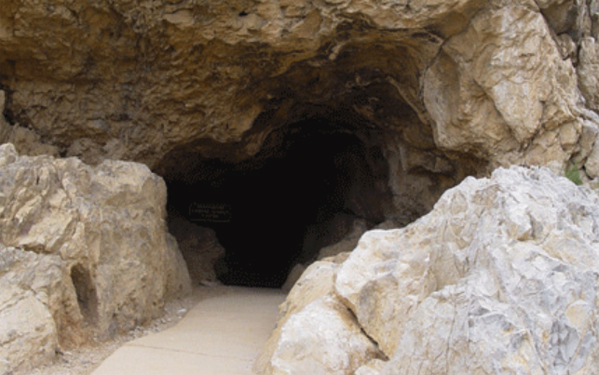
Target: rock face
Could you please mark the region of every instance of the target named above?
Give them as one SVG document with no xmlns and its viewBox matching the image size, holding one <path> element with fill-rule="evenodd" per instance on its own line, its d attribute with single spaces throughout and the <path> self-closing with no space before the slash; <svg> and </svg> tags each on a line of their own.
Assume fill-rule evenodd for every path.
<svg viewBox="0 0 599 375">
<path fill-rule="evenodd" d="M 116 161 L 106 161 L 96 167 L 90 167 L 75 158 L 57 159 L 47 156 L 19 157 L 11 143 L 0 146 L 0 307 L 0 373 L 26 369 L 52 358 L 59 348 L 65 348 L 95 339 L 104 339 L 159 315 L 166 298 L 176 297 L 189 290 L 189 276 L 175 241 L 168 233 L 166 227 L 166 189 L 161 178 L 151 173 L 145 165 Z"/>
<path fill-rule="evenodd" d="M 277 324 L 277 328 L 267 343 L 254 368 L 259 372 L 271 374 L 347 374 L 352 373 L 363 363 L 382 356 L 375 344 L 361 331 L 352 313 L 334 294 L 334 277 L 339 266 L 337 263 L 345 257 L 315 262 L 306 270 L 291 291 L 286 301 L 280 308 L 282 317 Z"/>
<path fill-rule="evenodd" d="M 8 143 L 12 143 L 19 153 L 30 155 L 47 155 L 58 156 L 58 149 L 57 147 L 42 143 L 39 135 L 30 129 L 23 127 L 18 124 L 10 125 L 3 116 L 0 116 L 0 144 Z M 6 96 L 5 92 L 0 90 L 0 113 L 4 113 L 5 110 Z"/>
<path fill-rule="evenodd" d="M 77 296 L 65 262 L 57 255 L 39 254 L 14 248 L 7 248 L 0 244 L 0 374 L 8 374 L 17 369 L 29 369 L 52 359 L 60 346 L 76 345 L 85 341 L 86 337 L 83 331 L 84 320 L 82 314 L 79 310 Z"/>
<path fill-rule="evenodd" d="M 310 267 L 295 288 L 318 291 L 318 296 L 344 306 L 352 311 L 364 337 L 371 339 L 383 354 L 371 360 L 364 356 L 361 363 L 348 365 L 344 369 L 322 370 L 321 374 L 350 374 L 358 368 L 358 374 L 455 374 L 556 373 L 598 374 L 599 348 L 597 329 L 599 322 L 597 276 L 599 272 L 599 196 L 587 188 L 579 188 L 563 177 L 556 177 L 546 169 L 513 167 L 496 170 L 490 179 L 468 178 L 457 187 L 446 192 L 430 213 L 406 228 L 386 231 L 375 230 L 365 233 L 356 249 L 339 266 L 322 261 Z M 299 361 L 307 356 L 320 367 L 327 361 L 309 353 L 326 353 L 331 344 L 316 350 L 313 342 L 300 335 L 294 339 L 285 335 L 287 326 L 301 319 L 303 309 L 284 309 L 282 319 L 257 367 L 264 374 L 290 374 L 295 372 L 279 369 L 277 363 Z M 310 326 L 328 327 L 328 314 L 312 317 Z M 292 356 L 271 350 L 277 345 L 298 348 Z M 297 305 L 298 295 L 293 289 L 285 306 Z M 314 271 L 325 267 L 330 270 L 321 277 L 313 277 Z M 324 281 L 328 288 L 314 289 Z"/>
<path fill-rule="evenodd" d="M 262 152 L 272 158 L 299 121 L 312 121 L 318 129 L 324 121 L 337 132 L 357 134 L 366 145 L 377 147 L 389 163 L 387 184 L 391 190 L 395 214 L 405 214 L 407 223 L 428 211 L 443 191 L 470 175 L 513 164 L 547 165 L 559 171 L 572 157 L 582 170 L 597 136 L 597 84 L 597 1 L 519 0 L 491 1 L 470 0 L 393 2 L 356 1 L 277 1 L 273 0 L 193 1 L 72 0 L 68 2 L 7 0 L 0 19 L 0 86 L 7 96 L 5 115 L 15 129 L 30 129 L 39 139 L 65 155 L 77 156 L 94 165 L 107 158 L 141 161 L 166 178 L 179 180 L 201 172 L 197 164 L 216 157 L 239 163 Z M 591 167 L 588 178 L 597 178 L 596 168 Z"/>
<path fill-rule="evenodd" d="M 215 270 L 215 265 L 218 259 L 223 256 L 225 252 L 224 248 L 220 245 L 213 230 L 193 224 L 181 217 L 169 217 L 169 221 L 168 225 L 170 233 L 176 238 L 179 248 L 187 266 L 192 281 L 197 284 L 201 282 L 208 283 L 216 282 L 217 278 Z"/>
</svg>

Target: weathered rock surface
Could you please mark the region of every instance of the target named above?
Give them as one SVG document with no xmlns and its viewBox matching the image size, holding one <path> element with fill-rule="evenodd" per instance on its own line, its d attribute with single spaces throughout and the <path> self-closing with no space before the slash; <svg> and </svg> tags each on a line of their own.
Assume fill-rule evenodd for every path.
<svg viewBox="0 0 599 375">
<path fill-rule="evenodd" d="M 93 339 L 104 339 L 159 315 L 166 299 L 175 297 L 189 291 L 189 275 L 174 239 L 168 234 L 166 226 L 166 192 L 164 182 L 141 164 L 113 161 L 105 161 L 97 167 L 90 167 L 75 158 L 57 159 L 47 156 L 19 157 L 11 143 L 0 146 L 0 286 L 0 368 L 2 374 L 29 368 L 53 357 L 59 348 L 72 346 Z"/>
<path fill-rule="evenodd" d="M 520 159 L 532 164 L 547 164 L 554 160 L 566 160 L 572 153 L 580 135 L 580 124 L 577 118 L 577 107 L 579 100 L 575 70 L 570 60 L 563 60 L 544 18 L 532 1 L 510 1 L 496 6 L 492 5 L 477 13 L 463 32 L 448 39 L 424 77 L 424 103 L 434 121 L 433 126 L 436 144 L 441 148 L 464 152 L 471 152 L 487 160 L 492 159 L 502 165 L 509 165 Z M 552 139 L 550 144 L 537 145 L 544 136 Z"/>
<path fill-rule="evenodd" d="M 372 359 L 381 357 L 382 354 L 373 342 L 361 330 L 350 310 L 334 296 L 334 277 L 339 266 L 337 262 L 346 257 L 339 259 L 331 258 L 313 263 L 304 273 L 290 292 L 288 298 L 280 307 L 281 318 L 277 323 L 277 327 L 268 341 L 256 363 L 255 370 L 261 373 L 297 375 L 309 373 L 322 374 L 350 374 L 362 364 Z"/>
<path fill-rule="evenodd" d="M 223 256 L 225 252 L 224 248 L 220 244 L 214 230 L 194 224 L 179 216 L 169 217 L 168 227 L 170 232 L 177 240 L 178 245 L 182 255 L 188 268 L 191 280 L 196 284 L 200 282 L 209 283 L 217 282 L 217 276 L 215 270 L 215 265 L 219 257 Z"/>
<path fill-rule="evenodd" d="M 595 142 L 583 133 L 585 109 L 597 109 L 597 1 L 472 0 L 391 2 L 357 1 L 191 1 L 74 0 L 70 2 L 6 0 L 0 20 L 0 87 L 7 92 L 6 116 L 14 127 L 18 122 L 64 153 L 96 164 L 107 158 L 139 161 L 163 175 L 187 174 L 198 160 L 217 157 L 235 161 L 246 159 L 263 150 L 274 153 L 295 122 L 317 118 L 340 126 L 339 131 L 359 133 L 363 140 L 382 147 L 389 164 L 396 213 L 414 210 L 408 220 L 429 210 L 443 190 L 457 183 L 466 175 L 512 164 L 544 164 L 559 171 L 572 156 L 582 168 L 589 152 L 581 143 Z"/>
<path fill-rule="evenodd" d="M 29 129 L 23 127 L 18 124 L 10 125 L 2 115 L 0 115 L 0 144 L 8 143 L 12 143 L 20 154 L 31 155 L 47 155 L 58 156 L 58 147 L 42 143 L 40 135 Z M 6 95 L 4 91 L 0 90 L 0 114 L 4 113 L 5 109 Z"/>
<path fill-rule="evenodd" d="M 0 374 L 10 374 L 13 370 L 32 368 L 53 358 L 61 344 L 65 346 L 80 344 L 86 339 L 83 333 L 83 318 L 78 306 L 75 290 L 65 262 L 57 255 L 44 255 L 13 248 L 7 248 L 0 244 Z"/>
<path fill-rule="evenodd" d="M 595 0 L 425 0 L 401 1 L 343 0 L 310 1 L 268 0 L 135 0 L 3 0 L 0 23 L 0 143 L 13 142 L 21 154 L 77 156 L 96 170 L 72 159 L 38 159 L 43 165 L 12 173 L 0 186 L 12 189 L 5 203 L 0 241 L 14 250 L 59 256 L 66 265 L 79 300 L 93 301 L 81 307 L 83 323 L 94 319 L 97 333 L 104 335 L 127 326 L 131 316 L 147 316 L 165 294 L 186 282 L 179 279 L 182 262 L 173 250 L 160 253 L 163 260 L 148 263 L 132 248 L 173 249 L 176 241 L 164 234 L 164 221 L 148 219 L 150 212 L 164 216 L 162 199 L 140 197 L 165 195 L 146 169 L 112 161 L 116 159 L 139 161 L 169 181 L 210 186 L 203 191 L 221 191 L 232 174 L 243 175 L 285 157 L 292 143 L 304 138 L 320 137 L 350 134 L 357 142 L 331 158 L 338 173 L 337 203 L 302 224 L 312 228 L 303 241 L 317 248 L 336 242 L 337 214 L 378 223 L 395 217 L 403 225 L 430 211 L 443 192 L 470 175 L 485 175 L 499 165 L 545 165 L 558 172 L 571 163 L 581 170 L 583 180 L 599 178 L 599 91 L 597 77 L 599 61 L 599 3 Z M 380 281 L 357 278 L 350 283 L 340 276 L 334 293 L 310 307 L 336 315 L 337 322 L 347 322 L 335 294 L 356 314 L 360 325 L 391 359 L 399 342 L 421 328 L 410 318 L 388 329 L 385 324 L 433 303 L 432 294 L 444 290 L 452 296 L 471 285 L 478 265 L 459 263 L 443 251 L 439 262 L 409 243 L 399 256 L 389 250 L 376 273 L 369 267 L 370 258 L 355 266 L 364 276 L 389 271 Z M 121 290 L 127 302 L 108 302 L 115 285 L 133 285 L 138 272 L 164 272 L 136 290 Z M 0 160 L 10 171 L 25 161 L 7 152 Z M 441 327 L 465 308 L 457 304 L 435 322 Z M 385 295 L 393 284 L 402 291 L 400 305 L 384 305 L 398 296 Z M 211 255 L 193 253 L 190 263 L 212 264 Z M 376 240 L 395 250 L 395 232 Z M 199 268 L 194 278 L 212 278 L 211 267 Z M 334 253 L 353 244 L 356 236 L 327 251 Z M 514 326 L 529 328 L 513 320 L 509 302 L 505 313 Z M 357 371 L 379 371 L 377 361 Z M 351 272 L 351 258 L 339 273 Z M 357 299 L 366 287 L 370 298 Z M 136 207 L 123 209 L 123 198 Z M 406 269 L 390 271 L 396 262 Z"/>
<path fill-rule="evenodd" d="M 496 170 L 489 179 L 467 178 L 457 187 L 446 192 L 430 213 L 404 229 L 370 231 L 363 236 L 358 246 L 342 264 L 331 268 L 325 279 L 335 282 L 326 295 L 352 310 L 359 326 L 389 359 L 385 364 L 375 361 L 363 362 L 358 373 L 373 374 L 451 374 L 560 373 L 599 374 L 598 300 L 599 250 L 599 196 L 588 188 L 579 188 L 565 178 L 556 176 L 547 169 L 513 167 Z M 302 341 L 284 337 L 269 347 L 283 344 L 300 348 Z M 317 352 L 314 342 L 307 352 L 298 349 L 293 356 L 298 361 L 307 353 Z M 327 326 L 326 319 L 313 316 L 310 326 Z M 269 359 L 271 364 L 283 360 L 271 351 Z M 296 313 L 292 311 L 282 318 L 288 324 Z M 262 367 L 264 374 L 278 373 L 272 369 Z M 293 305 L 296 296 L 292 292 L 287 303 Z M 345 373 L 352 373 L 356 367 L 346 367 Z M 316 268 L 306 270 L 308 279 Z M 323 370 L 323 374 L 338 372 Z"/>
</svg>

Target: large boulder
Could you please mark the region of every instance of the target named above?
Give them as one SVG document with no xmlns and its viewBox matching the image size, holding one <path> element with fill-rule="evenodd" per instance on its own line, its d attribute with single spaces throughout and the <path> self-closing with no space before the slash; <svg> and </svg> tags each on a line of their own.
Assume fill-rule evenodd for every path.
<svg viewBox="0 0 599 375">
<path fill-rule="evenodd" d="M 178 215 L 169 214 L 168 227 L 170 232 L 177 240 L 178 245 L 189 271 L 190 277 L 195 284 L 202 283 L 209 285 L 213 283 L 217 282 L 217 275 L 215 271 L 215 265 L 219 259 L 225 254 L 225 250 L 219 242 L 214 230 L 197 225 L 189 221 Z"/>
<path fill-rule="evenodd" d="M 350 374 L 364 363 L 382 357 L 382 354 L 375 344 L 361 329 L 352 313 L 334 294 L 334 282 L 339 263 L 345 256 L 341 255 L 337 257 L 315 262 L 307 269 L 291 290 L 287 299 L 279 308 L 281 316 L 273 333 L 265 345 L 255 364 L 255 371 L 261 373 L 283 375 L 320 374 Z"/>
<path fill-rule="evenodd" d="M 0 368 L 7 372 L 30 368 L 54 356 L 57 350 L 94 339 L 105 339 L 158 316 L 166 300 L 188 292 L 190 287 L 189 276 L 175 240 L 169 235 L 166 226 L 166 191 L 164 182 L 144 165 L 117 161 L 106 161 L 96 167 L 91 167 L 74 158 L 58 159 L 49 156 L 19 157 L 11 143 L 0 146 L 0 290 Z"/>
<path fill-rule="evenodd" d="M 495 171 L 490 178 L 479 179 L 469 178 L 444 194 L 431 213 L 403 229 L 370 231 L 363 236 L 357 247 L 333 274 L 334 288 L 327 295 L 348 307 L 355 315 L 357 324 L 389 360 L 385 363 L 372 359 L 362 363 L 357 372 L 368 374 L 528 374 L 545 373 L 598 374 L 599 352 L 599 303 L 597 277 L 599 269 L 599 197 L 591 189 L 578 187 L 566 178 L 556 176 L 547 169 L 513 167 Z M 298 349 L 296 357 L 301 358 L 305 353 Z M 274 354 L 269 361 L 280 360 Z M 323 370 L 322 374 L 337 373 Z"/>
</svg>

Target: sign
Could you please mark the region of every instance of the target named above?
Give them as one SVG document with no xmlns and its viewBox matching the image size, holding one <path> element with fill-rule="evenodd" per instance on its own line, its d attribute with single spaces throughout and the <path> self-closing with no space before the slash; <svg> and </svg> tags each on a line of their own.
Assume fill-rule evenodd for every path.
<svg viewBox="0 0 599 375">
<path fill-rule="evenodd" d="M 189 207 L 189 213 L 190 221 L 194 222 L 213 223 L 227 223 L 231 221 L 231 207 L 229 204 L 215 203 L 202 203 L 192 202 Z"/>
</svg>

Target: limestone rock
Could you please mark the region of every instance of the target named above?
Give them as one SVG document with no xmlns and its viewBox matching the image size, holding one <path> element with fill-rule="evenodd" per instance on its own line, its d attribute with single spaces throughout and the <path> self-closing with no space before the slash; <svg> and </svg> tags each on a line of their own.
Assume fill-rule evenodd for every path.
<svg viewBox="0 0 599 375">
<path fill-rule="evenodd" d="M 281 317 L 277 323 L 277 327 L 269 339 L 255 365 L 255 371 L 264 374 L 351 374 L 362 364 L 374 358 L 378 358 L 382 355 L 376 346 L 360 329 L 350 311 L 333 295 L 334 275 L 339 265 L 332 261 L 317 261 L 310 266 L 295 285 L 280 308 Z"/>
<path fill-rule="evenodd" d="M 12 248 L 6 248 L 0 244 L 0 373 L 8 374 L 17 369 L 24 370 L 30 369 L 52 359 L 61 345 L 65 346 L 81 344 L 86 336 L 82 326 L 83 320 L 77 302 L 77 297 L 65 262 L 55 255 L 43 255 Z"/>
<path fill-rule="evenodd" d="M 141 161 L 169 182 L 217 179 L 227 173 L 210 170 L 210 163 L 222 161 L 237 172 L 247 165 L 257 168 L 265 161 L 280 158 L 288 142 L 297 141 L 303 131 L 356 135 L 372 159 L 348 165 L 359 182 L 346 190 L 354 204 L 379 222 L 403 214 L 403 225 L 428 212 L 442 193 L 469 175 L 485 175 L 498 166 L 541 164 L 560 171 L 571 161 L 583 162 L 598 134 L 585 132 L 585 109 L 594 109 L 594 44 L 590 42 L 597 30 L 597 1 L 568 0 L 440 1 L 288 1 L 262 0 L 200 1 L 184 0 L 175 2 L 118 0 L 73 1 L 58 5 L 52 0 L 29 1 L 10 0 L 0 18 L 0 85 L 6 93 L 6 116 L 20 135 L 1 139 L 10 142 L 37 137 L 62 155 L 75 156 L 94 166 L 107 159 Z M 21 153 L 29 153 L 24 140 L 16 146 Z"/>
<path fill-rule="evenodd" d="M 15 0 L 6 6 L 0 20 L 0 81 L 10 94 L 9 109 L 31 129 L 67 154 L 95 164 L 109 157 L 143 162 L 162 173 L 190 159 L 189 154 L 240 160 L 254 155 L 287 126 L 300 119 L 323 115 L 329 119 L 351 118 L 362 128 L 366 122 L 385 132 L 385 139 L 399 135 L 413 153 L 429 153 L 425 166 L 439 170 L 456 169 L 448 160 L 464 153 L 497 165 L 508 165 L 535 152 L 526 163 L 565 162 L 575 151 L 571 145 L 562 146 L 556 136 L 531 144 L 546 131 L 551 131 L 576 121 L 581 103 L 572 59 L 582 35 L 591 35 L 596 6 L 595 2 L 513 0 L 487 3 L 476 0 L 375 2 L 369 0 L 349 1 L 213 1 L 143 2 L 144 6 L 130 0 L 88 2 L 80 0 L 58 5 L 48 0 L 34 2 Z M 589 73 L 593 66 L 581 62 L 581 89 L 592 96 L 596 85 Z M 538 150 L 549 144 L 551 151 L 542 156 Z"/>
<path fill-rule="evenodd" d="M 586 100 L 587 107 L 599 112 L 599 49 L 596 40 L 590 36 L 583 39 L 580 44 L 579 58 L 580 62 L 577 71 L 580 89 Z"/>
<path fill-rule="evenodd" d="M 42 155 L 47 155 L 58 156 L 58 147 L 42 143 L 40 136 L 31 130 L 23 127 L 18 124 L 10 125 L 3 116 L 5 105 L 6 95 L 4 91 L 0 90 L 0 144 L 7 143 L 12 143 L 20 154 L 31 155 L 29 156 Z"/>
<path fill-rule="evenodd" d="M 165 300 L 189 291 L 189 276 L 175 242 L 168 234 L 165 220 L 166 193 L 163 181 L 141 164 L 112 161 L 105 161 L 94 169 L 74 158 L 57 159 L 47 156 L 30 157 L 19 156 L 11 144 L 0 145 L 0 261 L 0 281 L 3 285 L 0 304 L 1 330 L 3 357 L 11 369 L 33 365 L 53 356 L 58 345 L 68 347 L 96 337 L 102 339 L 132 328 L 158 315 Z M 31 347 L 40 348 L 39 352 L 27 352 Z M 28 313 L 20 308 L 33 309 Z M 7 353 L 5 343 L 11 348 Z"/>
<path fill-rule="evenodd" d="M 591 190 L 578 188 L 565 178 L 555 177 L 545 169 L 528 170 L 515 168 L 497 170 L 490 179 L 467 179 L 458 187 L 446 192 L 431 213 L 405 229 L 368 232 L 337 274 L 336 290 L 356 315 L 361 326 L 391 359 L 380 374 L 395 374 L 498 373 L 499 368 L 515 373 L 523 371 L 530 373 L 549 371 L 597 374 L 596 364 L 599 359 L 599 344 L 594 330 L 598 323 L 596 274 L 599 269 L 596 242 L 599 238 L 596 229 L 599 224 L 599 198 Z"/>
<path fill-rule="evenodd" d="M 189 270 L 190 276 L 194 283 L 205 282 L 211 283 L 217 281 L 217 276 L 215 270 L 215 265 L 218 258 L 224 255 L 225 250 L 220 244 L 213 229 L 199 226 L 188 221 L 181 217 L 169 217 L 169 228 L 170 232 L 177 240 L 178 245 Z"/>
<path fill-rule="evenodd" d="M 587 159 L 585 165 L 585 170 L 588 175 L 592 178 L 599 177 L 599 142 L 595 142 Z"/>
<path fill-rule="evenodd" d="M 291 317 L 281 328 L 281 335 L 271 361 L 272 370 L 265 373 L 274 374 L 304 374 L 308 373 L 323 374 L 347 375 L 351 374 L 363 363 L 379 355 L 378 349 L 370 339 L 362 333 L 353 316 L 346 306 L 336 299 L 330 296 L 326 296 L 313 302 Z"/>
<path fill-rule="evenodd" d="M 379 359 L 373 359 L 362 366 L 358 368 L 354 374 L 357 375 L 379 375 L 381 371 L 386 364 L 386 361 Z"/>
<path fill-rule="evenodd" d="M 300 327 L 308 331 L 327 326 L 321 319 L 329 319 L 332 327 L 336 327 L 340 319 L 320 309 L 338 303 L 351 309 L 361 330 L 376 343 L 381 353 L 372 358 L 360 357 L 360 363 L 345 366 L 346 373 L 390 375 L 395 374 L 561 373 L 598 374 L 599 346 L 597 327 L 599 323 L 597 275 L 599 271 L 598 243 L 599 237 L 599 196 L 588 188 L 577 187 L 565 177 L 556 177 L 549 169 L 513 167 L 495 171 L 490 178 L 467 178 L 457 187 L 446 192 L 428 215 L 402 229 L 369 231 L 363 235 L 357 247 L 342 264 L 318 262 L 307 270 L 290 294 L 286 303 L 299 307 L 286 310 L 282 324 L 268 342 L 269 366 L 260 368 L 268 375 L 282 369 L 303 368 L 305 358 L 315 359 L 314 353 L 327 352 L 328 348 L 343 349 L 343 344 L 328 341 L 319 347 Z M 339 373 L 337 368 L 320 366 L 328 360 L 322 357 L 316 361 L 323 374 Z M 316 293 L 301 288 L 320 283 L 325 286 Z M 322 315 L 308 318 L 308 314 L 317 311 Z M 311 296 L 301 304 L 302 296 Z M 292 325 L 289 332 L 281 328 Z"/>
<path fill-rule="evenodd" d="M 272 359 L 281 339 L 282 328 L 290 317 L 304 308 L 311 303 L 326 296 L 334 291 L 334 278 L 339 265 L 329 261 L 317 261 L 308 267 L 293 285 L 284 303 L 279 306 L 279 318 L 276 326 L 273 332 L 264 346 L 254 366 L 254 370 L 259 373 L 268 374 L 273 371 Z"/>
<path fill-rule="evenodd" d="M 491 7 L 478 13 L 464 32 L 449 39 L 424 77 L 424 100 L 427 108 L 434 121 L 435 142 L 441 148 L 463 152 L 468 151 L 487 159 L 495 159 L 501 164 L 510 164 L 522 157 L 519 153 L 523 145 L 528 145 L 543 126 L 548 132 L 574 121 L 578 100 L 576 74 L 571 62 L 563 60 L 542 15 L 532 7 L 519 2 L 509 2 L 509 5 L 495 8 Z M 559 141 L 554 137 L 543 145 L 544 158 L 535 158 L 530 164 L 546 164 L 552 159 L 564 159 L 565 155 L 572 152 L 567 146 L 560 146 Z M 546 152 L 555 145 L 555 152 Z M 527 152 L 534 153 L 535 147 L 531 147 Z"/>
</svg>

